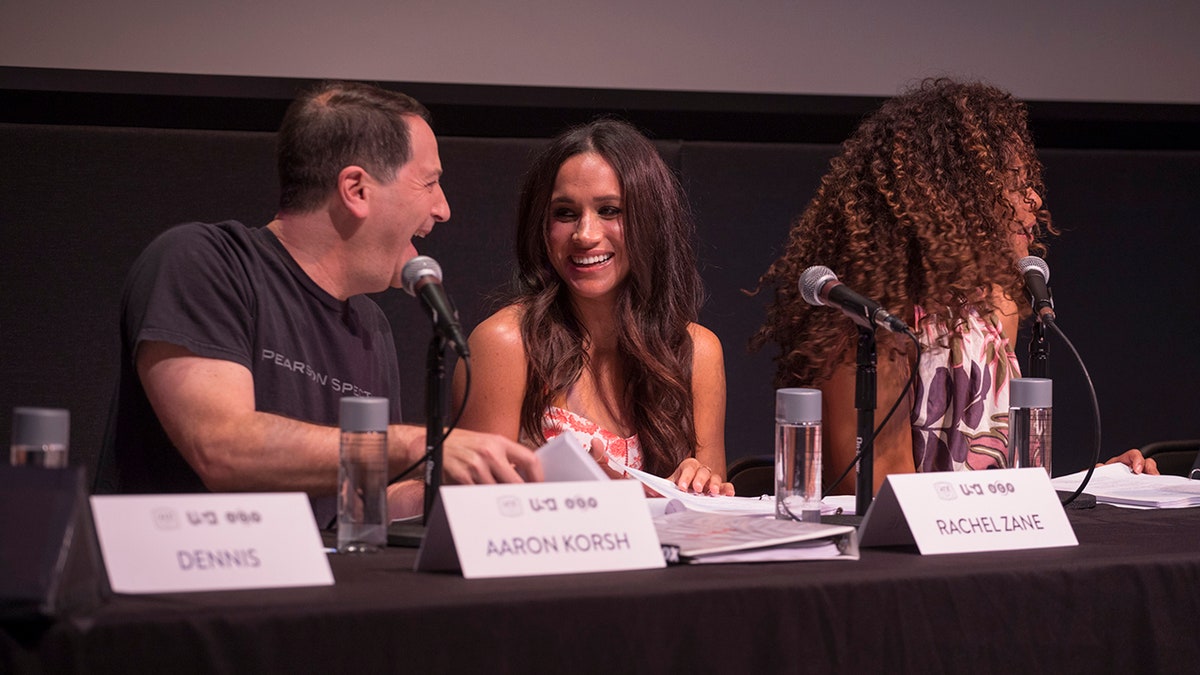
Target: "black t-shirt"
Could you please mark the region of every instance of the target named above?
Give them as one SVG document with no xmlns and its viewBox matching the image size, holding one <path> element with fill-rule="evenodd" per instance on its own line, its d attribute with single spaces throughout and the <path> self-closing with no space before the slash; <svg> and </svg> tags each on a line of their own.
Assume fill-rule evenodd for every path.
<svg viewBox="0 0 1200 675">
<path fill-rule="evenodd" d="M 196 355 L 236 362 L 252 372 L 257 410 L 317 424 L 336 426 L 341 396 L 384 396 L 391 400 L 391 422 L 400 422 L 400 382 L 394 342 L 388 321 L 376 303 L 362 295 L 341 302 L 321 289 L 305 274 L 270 230 L 229 221 L 217 224 L 192 223 L 174 227 L 156 238 L 135 262 L 126 281 L 122 303 L 120 380 L 98 469 L 97 490 L 102 493 L 206 492 L 200 479 L 169 441 L 150 405 L 136 371 L 136 348 L 142 341 L 161 341 L 184 347 Z M 318 509 L 318 518 L 331 513 L 332 497 Z"/>
</svg>

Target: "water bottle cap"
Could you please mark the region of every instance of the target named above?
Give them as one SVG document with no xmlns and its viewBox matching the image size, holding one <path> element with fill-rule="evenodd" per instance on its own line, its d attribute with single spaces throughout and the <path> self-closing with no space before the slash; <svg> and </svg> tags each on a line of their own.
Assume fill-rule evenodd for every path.
<svg viewBox="0 0 1200 675">
<path fill-rule="evenodd" d="M 386 431 L 389 423 L 389 407 L 387 398 L 377 397 L 343 397 L 340 401 L 340 427 L 342 431 L 359 432 L 375 432 Z"/>
<path fill-rule="evenodd" d="M 29 446 L 58 445 L 66 447 L 69 442 L 69 432 L 70 428 L 69 411 L 65 409 L 29 407 L 17 407 L 13 409 L 12 428 L 12 444 Z"/>
<path fill-rule="evenodd" d="M 791 424 L 820 423 L 822 418 L 822 404 L 821 391 L 817 389 L 801 388 L 781 388 L 776 391 L 776 422 Z"/>
<path fill-rule="evenodd" d="M 1010 381 L 1009 408 L 1052 408 L 1052 380 L 1044 378 L 1018 378 Z"/>
</svg>

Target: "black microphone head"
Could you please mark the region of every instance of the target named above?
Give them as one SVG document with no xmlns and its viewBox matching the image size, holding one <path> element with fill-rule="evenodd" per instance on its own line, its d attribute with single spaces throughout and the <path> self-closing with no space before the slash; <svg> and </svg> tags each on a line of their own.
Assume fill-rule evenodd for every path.
<svg viewBox="0 0 1200 675">
<path fill-rule="evenodd" d="M 824 304 L 820 298 L 820 291 L 829 281 L 837 281 L 837 275 L 829 268 L 818 264 L 807 268 L 802 274 L 798 283 L 802 297 L 809 305 L 820 306 Z"/>
<path fill-rule="evenodd" d="M 442 270 L 439 264 L 432 257 L 421 255 L 415 257 L 406 263 L 402 269 L 402 279 L 404 290 L 411 295 L 415 296 L 418 282 L 422 277 L 431 276 L 439 283 L 442 279 Z"/>
<path fill-rule="evenodd" d="M 1031 271 L 1037 272 L 1043 279 L 1048 284 L 1050 274 L 1048 266 L 1044 260 L 1039 257 L 1033 256 L 1026 256 L 1018 261 L 1018 268 L 1023 276 Z"/>
</svg>

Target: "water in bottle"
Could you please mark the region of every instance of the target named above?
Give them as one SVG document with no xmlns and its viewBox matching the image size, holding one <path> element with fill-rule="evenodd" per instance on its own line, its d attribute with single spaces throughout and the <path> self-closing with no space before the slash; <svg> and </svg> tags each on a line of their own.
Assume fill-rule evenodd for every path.
<svg viewBox="0 0 1200 675">
<path fill-rule="evenodd" d="M 366 397 L 344 397 L 341 402 L 341 437 L 339 459 L 338 494 L 338 525 L 337 550 L 343 553 L 373 552 L 384 549 L 387 539 L 388 513 L 386 497 L 387 471 L 387 443 L 388 403 L 386 398 Z"/>
<path fill-rule="evenodd" d="M 814 389 L 787 388 L 777 390 L 776 409 L 775 476 L 776 518 L 820 522 L 822 478 L 821 435 L 821 391 Z"/>
<path fill-rule="evenodd" d="M 1010 381 L 1009 449 L 1009 468 L 1041 467 L 1050 475 L 1052 454 L 1052 381 L 1044 378 L 1018 378 Z"/>
</svg>

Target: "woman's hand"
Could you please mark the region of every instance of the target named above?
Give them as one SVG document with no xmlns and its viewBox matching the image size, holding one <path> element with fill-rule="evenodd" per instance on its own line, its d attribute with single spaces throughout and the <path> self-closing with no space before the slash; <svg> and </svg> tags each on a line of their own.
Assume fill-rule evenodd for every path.
<svg viewBox="0 0 1200 675">
<path fill-rule="evenodd" d="M 1130 467 L 1131 471 L 1135 474 L 1160 475 L 1155 459 L 1149 458 L 1144 458 L 1140 450 L 1135 448 L 1127 451 L 1120 455 L 1116 456 L 1097 466 L 1101 466 L 1116 463 L 1121 463 Z"/>
<path fill-rule="evenodd" d="M 592 438 L 589 453 L 589 455 L 598 463 L 601 468 L 610 478 L 617 479 L 621 479 L 625 478 L 624 472 L 615 470 L 610 466 L 609 459 L 603 441 L 597 438 Z"/>
<path fill-rule="evenodd" d="M 668 479 L 681 490 L 702 494 L 734 496 L 734 489 L 732 483 L 724 482 L 721 475 L 713 471 L 695 458 L 686 458 Z M 625 478 L 625 474 L 610 467 L 608 457 L 603 442 L 598 439 L 592 439 L 589 454 L 611 478 L 618 479 Z M 662 496 L 645 486 L 647 496 Z"/>
<path fill-rule="evenodd" d="M 699 494 L 734 496 L 734 490 L 732 483 L 724 482 L 721 475 L 699 461 L 695 458 L 687 458 L 677 468 L 669 478 L 680 490 L 689 491 Z"/>
</svg>

